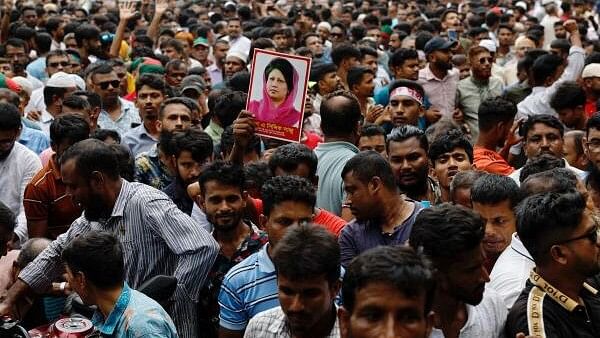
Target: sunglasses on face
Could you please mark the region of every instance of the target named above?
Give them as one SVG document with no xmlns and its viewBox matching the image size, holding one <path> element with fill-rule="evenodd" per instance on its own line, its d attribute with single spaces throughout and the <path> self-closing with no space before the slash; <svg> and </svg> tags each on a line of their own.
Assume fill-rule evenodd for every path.
<svg viewBox="0 0 600 338">
<path fill-rule="evenodd" d="M 583 235 L 572 238 L 555 243 L 555 245 L 564 244 L 575 241 L 584 239 L 588 239 L 589 240 L 593 243 L 597 243 L 598 237 L 600 230 L 600 228 L 597 224 L 593 229 Z"/>
<path fill-rule="evenodd" d="M 109 81 L 101 82 L 97 84 L 102 90 L 104 90 L 108 89 L 109 85 L 113 88 L 115 88 L 115 89 L 120 87 L 120 81 L 118 80 L 112 80 L 114 81 Z"/>
<path fill-rule="evenodd" d="M 65 67 L 69 66 L 70 65 L 69 62 L 65 61 L 61 62 L 53 62 L 48 64 L 49 67 L 56 68 L 60 65 L 60 66 Z"/>
</svg>

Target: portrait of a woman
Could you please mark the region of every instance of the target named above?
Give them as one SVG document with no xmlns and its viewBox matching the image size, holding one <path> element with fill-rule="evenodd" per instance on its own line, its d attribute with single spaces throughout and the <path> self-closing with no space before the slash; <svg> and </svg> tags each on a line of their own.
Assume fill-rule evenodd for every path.
<svg viewBox="0 0 600 338">
<path fill-rule="evenodd" d="M 252 100 L 249 105 L 248 110 L 254 113 L 258 120 L 267 121 L 288 126 L 296 126 L 301 118 L 301 112 L 294 107 L 294 104 L 298 90 L 298 73 L 294 67 L 288 60 L 281 58 L 275 58 L 266 65 L 263 78 L 262 100 Z"/>
</svg>

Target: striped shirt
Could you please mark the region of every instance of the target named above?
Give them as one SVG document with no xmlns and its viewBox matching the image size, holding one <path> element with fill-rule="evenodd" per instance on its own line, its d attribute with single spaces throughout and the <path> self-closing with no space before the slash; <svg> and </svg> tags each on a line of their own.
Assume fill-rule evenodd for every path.
<svg viewBox="0 0 600 338">
<path fill-rule="evenodd" d="M 166 195 L 158 190 L 140 183 L 132 183 L 122 180 L 122 186 L 110 216 L 107 220 L 99 222 L 87 220 L 84 215 L 75 220 L 67 232 L 61 235 L 54 241 L 30 264 L 18 276 L 38 293 L 46 290 L 62 271 L 61 253 L 66 244 L 77 235 L 93 230 L 102 230 L 114 233 L 123 244 L 125 268 L 125 281 L 134 289 L 150 278 L 157 275 L 170 275 L 178 278 L 178 285 L 174 297 L 175 303 L 171 312 L 180 337 L 198 337 L 197 326 L 197 307 L 198 295 L 219 250 L 217 242 L 193 220 L 178 209 Z"/>
<path fill-rule="evenodd" d="M 244 338 L 292 338 L 293 336 L 290 327 L 287 322 L 286 316 L 281 307 L 277 307 L 263 312 L 259 314 L 251 320 L 244 334 Z M 330 332 L 325 338 L 340 338 L 339 322 L 337 317 L 337 315 L 334 324 Z"/>
<path fill-rule="evenodd" d="M 219 315 L 221 327 L 235 331 L 243 331 L 251 318 L 263 311 L 279 306 L 277 277 L 274 265 L 268 255 L 267 251 L 268 243 L 263 246 L 261 250 L 253 254 L 232 268 L 225 276 L 223 280 L 219 297 L 220 314 Z"/>
</svg>

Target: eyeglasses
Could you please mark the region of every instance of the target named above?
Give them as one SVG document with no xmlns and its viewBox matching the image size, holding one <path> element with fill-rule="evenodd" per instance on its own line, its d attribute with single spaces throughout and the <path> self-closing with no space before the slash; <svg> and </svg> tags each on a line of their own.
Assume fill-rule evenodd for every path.
<svg viewBox="0 0 600 338">
<path fill-rule="evenodd" d="M 56 68 L 60 65 L 60 66 L 65 67 L 69 66 L 70 64 L 69 62 L 65 61 L 61 62 L 53 62 L 48 64 L 49 67 Z"/>
<path fill-rule="evenodd" d="M 109 81 L 101 82 L 97 84 L 102 90 L 104 90 L 108 89 L 109 85 L 116 89 L 120 87 L 120 81 L 118 80 L 112 80 L 114 81 Z"/>
<path fill-rule="evenodd" d="M 597 243 L 598 237 L 600 232 L 600 228 L 597 222 L 594 218 L 594 220 L 596 224 L 592 230 L 587 233 L 577 237 L 561 241 L 554 244 L 555 245 L 565 244 L 571 242 L 583 239 L 589 239 L 593 244 Z"/>
</svg>

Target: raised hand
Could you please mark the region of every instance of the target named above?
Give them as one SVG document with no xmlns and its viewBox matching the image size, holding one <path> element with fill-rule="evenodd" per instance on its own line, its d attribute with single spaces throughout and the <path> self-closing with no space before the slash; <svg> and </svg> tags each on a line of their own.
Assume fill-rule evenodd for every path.
<svg viewBox="0 0 600 338">
<path fill-rule="evenodd" d="M 155 7 L 155 14 L 157 15 L 161 15 L 167 10 L 169 5 L 169 1 L 167 0 L 156 0 Z"/>
<path fill-rule="evenodd" d="M 119 11 L 119 19 L 122 20 L 126 21 L 134 17 L 137 13 L 136 6 L 138 2 L 139 1 L 121 1 L 118 3 Z"/>
</svg>

